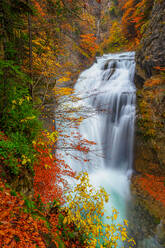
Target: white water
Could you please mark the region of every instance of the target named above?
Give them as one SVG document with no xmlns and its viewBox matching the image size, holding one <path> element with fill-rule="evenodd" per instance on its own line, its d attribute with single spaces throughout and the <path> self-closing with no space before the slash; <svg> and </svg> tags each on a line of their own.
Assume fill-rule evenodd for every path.
<svg viewBox="0 0 165 248">
<path fill-rule="evenodd" d="M 146 210 L 137 204 L 135 209 L 134 201 L 131 197 L 129 187 L 129 181 L 132 171 L 133 149 L 135 111 L 135 96 L 136 90 L 133 82 L 135 65 L 134 58 L 134 53 L 124 53 L 120 54 L 110 54 L 97 58 L 97 62 L 90 68 L 81 74 L 75 86 L 76 94 L 81 95 L 82 101 L 72 102 L 65 98 L 60 102 L 63 102 L 56 111 L 56 122 L 58 128 L 63 130 L 63 133 L 70 137 L 71 144 L 76 144 L 76 140 L 73 133 L 78 131 L 82 137 L 96 142 L 97 144 L 93 151 L 88 153 L 84 158 L 91 160 L 85 164 L 82 160 L 75 160 L 74 157 L 82 157 L 82 153 L 70 148 L 64 141 L 59 139 L 58 144 L 60 150 L 65 149 L 62 154 L 65 159 L 66 163 L 70 165 L 72 169 L 78 172 L 83 170 L 88 172 L 92 184 L 96 187 L 102 186 L 111 194 L 110 201 L 105 207 L 107 211 L 107 215 L 111 215 L 112 207 L 116 208 L 120 214 L 121 219 L 129 218 L 129 229 L 131 236 L 135 238 L 138 248 L 162 248 L 153 232 L 153 227 L 149 220 L 150 216 L 146 215 Z M 71 110 L 78 107 L 78 112 L 74 112 L 73 116 L 81 116 L 85 117 L 78 129 L 68 127 L 67 121 L 61 121 L 61 114 L 65 113 L 69 108 L 68 115 L 72 117 Z M 71 187 L 74 186 L 74 181 L 70 180 Z M 119 248 L 124 245 L 120 244 L 117 244 Z M 71 155 L 67 155 L 70 151 Z M 89 115 L 89 118 L 85 118 Z"/>
<path fill-rule="evenodd" d="M 83 99 L 75 105 L 83 105 L 88 111 L 95 113 L 90 117 L 85 119 L 81 124 L 79 128 L 79 131 L 82 136 L 87 139 L 96 142 L 97 144 L 93 152 L 91 152 L 87 155 L 87 159 L 90 159 L 90 164 L 88 167 L 84 164 L 70 157 L 66 159 L 73 169 L 78 171 L 87 169 L 92 183 L 95 187 L 103 186 L 106 191 L 110 193 L 111 197 L 110 203 L 106 207 L 110 215 L 111 212 L 111 207 L 115 207 L 119 212 L 121 217 L 125 219 L 126 211 L 126 205 L 130 198 L 129 185 L 129 177 L 132 171 L 133 149 L 134 124 L 135 114 L 135 87 L 133 81 L 135 64 L 134 59 L 134 53 L 123 53 L 121 54 L 110 54 L 97 58 L 97 62 L 90 68 L 82 73 L 81 74 L 75 86 L 75 90 Z M 78 152 L 73 151 L 72 153 L 76 156 Z"/>
<path fill-rule="evenodd" d="M 92 163 L 89 172 L 92 183 L 97 186 L 103 186 L 111 195 L 111 203 L 120 213 L 123 218 L 125 217 L 125 205 L 130 196 L 129 189 L 129 176 L 132 170 L 134 125 L 135 113 L 135 87 L 133 82 L 135 65 L 134 58 L 134 53 L 125 53 L 121 54 L 105 55 L 102 57 L 97 59 L 97 62 L 89 69 L 83 72 L 80 76 L 75 87 L 76 91 L 81 93 L 81 96 L 89 95 L 82 104 L 91 106 L 98 111 L 98 114 L 85 120 L 80 126 L 80 133 L 89 140 L 94 140 L 98 145 L 97 150 L 101 152 L 101 157 L 94 155 L 90 155 Z"/>
</svg>

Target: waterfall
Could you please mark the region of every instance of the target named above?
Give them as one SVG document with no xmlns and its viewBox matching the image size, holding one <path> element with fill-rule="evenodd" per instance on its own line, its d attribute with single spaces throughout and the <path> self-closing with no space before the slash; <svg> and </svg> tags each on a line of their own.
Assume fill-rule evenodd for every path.
<svg viewBox="0 0 165 248">
<path fill-rule="evenodd" d="M 126 52 L 128 53 L 114 54 L 110 54 L 99 57 L 97 59 L 93 66 L 81 73 L 75 87 L 75 92 L 80 95 L 81 101 L 76 102 L 75 104 L 86 109 L 85 115 L 91 115 L 83 120 L 79 127 L 79 131 L 83 138 L 96 142 L 96 146 L 93 152 L 89 152 L 86 156 L 90 161 L 88 167 L 85 164 L 73 159 L 73 157 L 66 158 L 67 161 L 75 171 L 88 170 L 89 176 L 92 183 L 95 187 L 103 186 L 107 192 L 109 192 L 111 196 L 110 204 L 106 204 L 106 208 L 109 214 L 111 214 L 111 208 L 114 207 L 119 211 L 122 218 L 126 218 L 126 205 L 130 198 L 129 185 L 129 176 L 132 171 L 133 149 L 134 124 L 135 114 L 135 96 L 136 90 L 133 82 L 135 65 L 134 56 L 134 52 Z M 72 154 L 77 156 L 78 151 L 73 151 Z"/>
<path fill-rule="evenodd" d="M 80 94 L 83 99 L 81 103 L 85 107 L 93 109 L 94 114 L 82 122 L 79 128 L 81 135 L 86 139 L 95 141 L 97 143 L 96 152 L 88 154 L 91 164 L 88 169 L 89 174 L 92 182 L 95 186 L 103 186 L 111 196 L 111 202 L 114 207 L 118 209 L 123 219 L 126 215 L 125 210 L 126 204 L 130 197 L 129 188 L 129 177 L 132 171 L 133 153 L 134 126 L 135 114 L 135 105 L 136 91 L 133 80 L 135 67 L 134 52 L 126 52 L 128 53 L 114 54 L 108 54 L 98 58 L 92 67 L 81 73 L 81 74 L 75 86 L 76 92 Z M 78 162 L 73 161 L 72 165 L 75 170 L 78 170 Z M 84 169 L 85 165 L 80 165 L 80 170 Z"/>
<path fill-rule="evenodd" d="M 106 192 L 110 194 L 110 201 L 105 206 L 105 214 L 111 216 L 113 208 L 117 209 L 120 215 L 120 219 L 116 219 L 118 223 L 122 223 L 123 219 L 129 219 L 129 231 L 131 236 L 135 238 L 137 245 L 136 247 L 142 248 L 157 248 L 162 246 L 158 244 L 157 238 L 150 233 L 149 237 L 146 231 L 152 229 L 153 227 L 149 220 L 150 216 L 146 215 L 146 210 L 142 209 L 141 205 L 134 205 L 136 200 L 131 196 L 130 189 L 130 177 L 132 173 L 133 155 L 134 128 L 135 114 L 135 109 L 136 89 L 133 82 L 134 78 L 135 62 L 134 58 L 135 52 L 127 52 L 125 53 L 104 55 L 97 58 L 94 64 L 88 69 L 81 73 L 75 86 L 75 96 L 79 95 L 80 99 L 75 97 L 75 101 L 68 103 L 67 99 L 64 99 L 64 105 L 61 106 L 60 115 L 69 105 L 73 109 L 79 109 L 73 113 L 73 117 L 77 115 L 83 117 L 83 120 L 78 128 L 68 128 L 67 122 L 62 128 L 65 135 L 69 137 L 72 144 L 76 144 L 77 140 L 75 140 L 74 133 L 79 133 L 85 139 L 97 143 L 91 151 L 84 155 L 81 161 L 74 158 L 82 156 L 81 152 L 73 149 L 68 149 L 71 154 L 62 153 L 65 160 L 75 171 L 87 171 L 89 175 L 90 181 L 96 189 L 101 186 L 105 188 Z M 73 186 L 75 181 L 68 178 L 68 182 Z M 61 121 L 56 125 L 61 127 Z M 124 247 L 121 243 L 117 247 Z M 69 117 L 71 117 L 71 111 L 69 110 Z M 109 222 L 106 218 L 102 221 Z M 63 144 L 63 139 L 59 143 Z M 89 162 L 84 163 L 84 159 Z"/>
<path fill-rule="evenodd" d="M 103 152 L 104 159 L 102 161 L 103 166 L 117 170 L 122 170 L 126 173 L 130 172 L 132 168 L 133 141 L 134 131 L 135 107 L 135 87 L 133 83 L 135 63 L 134 60 L 134 53 L 122 53 L 124 54 L 105 55 L 102 57 L 97 59 L 97 62 L 89 69 L 82 73 L 75 87 L 76 91 L 81 93 L 82 97 L 86 96 L 86 100 L 85 104 L 92 106 L 95 110 L 100 112 L 97 117 L 95 116 L 92 118 L 87 120 L 81 125 L 80 130 L 82 134 L 91 140 L 91 139 L 95 140 L 98 144 L 101 144 L 101 149 Z"/>
</svg>

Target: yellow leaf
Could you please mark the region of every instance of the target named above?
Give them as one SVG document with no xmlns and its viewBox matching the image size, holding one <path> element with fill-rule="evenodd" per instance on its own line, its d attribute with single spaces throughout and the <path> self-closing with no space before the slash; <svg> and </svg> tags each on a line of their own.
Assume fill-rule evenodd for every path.
<svg viewBox="0 0 165 248">
<path fill-rule="evenodd" d="M 117 214 L 114 214 L 113 216 L 115 221 L 117 218 Z"/>
<path fill-rule="evenodd" d="M 46 164 L 45 163 L 45 167 L 46 169 L 51 168 L 51 166 Z"/>
<path fill-rule="evenodd" d="M 68 77 L 63 77 L 57 80 L 59 82 L 66 82 L 70 80 L 70 78 Z"/>
<path fill-rule="evenodd" d="M 63 221 L 64 226 L 67 222 L 67 218 L 65 217 Z"/>
</svg>

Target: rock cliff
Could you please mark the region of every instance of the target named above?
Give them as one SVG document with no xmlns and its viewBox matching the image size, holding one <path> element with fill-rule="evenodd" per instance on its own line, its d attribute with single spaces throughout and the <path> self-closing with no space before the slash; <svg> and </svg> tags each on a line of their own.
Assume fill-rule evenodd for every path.
<svg viewBox="0 0 165 248">
<path fill-rule="evenodd" d="M 146 208 L 150 215 L 155 217 L 158 221 L 155 225 L 155 230 L 153 229 L 154 234 L 161 247 L 165 247 L 165 238 L 165 228 L 163 223 L 165 222 L 165 141 L 165 112 L 164 114 L 165 106 L 165 0 L 156 0 L 153 7 L 150 18 L 146 23 L 142 39 L 136 53 L 136 70 L 135 81 L 137 88 L 137 115 L 135 141 L 135 157 L 134 166 L 136 173 L 132 180 L 132 191 L 136 199 L 136 205 L 141 204 L 145 210 Z"/>
<path fill-rule="evenodd" d="M 136 69 L 135 82 L 138 89 L 137 96 L 137 116 L 136 147 L 135 169 L 139 172 L 162 174 L 165 175 L 165 139 L 164 128 L 165 120 L 164 122 L 165 96 L 165 71 L 164 73 L 165 65 L 165 1 L 156 0 L 150 18 L 146 25 L 146 27 L 140 45 L 136 53 Z"/>
<path fill-rule="evenodd" d="M 144 31 L 142 40 L 136 53 L 136 72 L 137 86 L 139 86 L 139 81 L 142 82 L 149 78 L 153 75 L 157 74 L 158 72 L 155 67 L 165 67 L 165 13 L 165 1 L 163 0 L 156 0 L 153 7 L 150 18 L 146 23 L 144 27 Z"/>
</svg>

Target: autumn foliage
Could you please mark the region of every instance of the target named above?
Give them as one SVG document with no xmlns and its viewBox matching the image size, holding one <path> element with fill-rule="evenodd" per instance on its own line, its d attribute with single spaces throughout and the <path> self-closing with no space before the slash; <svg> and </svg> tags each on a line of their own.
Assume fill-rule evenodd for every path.
<svg viewBox="0 0 165 248">
<path fill-rule="evenodd" d="M 130 40 L 133 40 L 134 44 L 134 46 L 139 44 L 148 21 L 148 18 L 154 2 L 154 0 L 137 0 L 139 1 L 133 0 L 129 0 L 127 1 L 121 1 L 121 8 L 123 12 L 122 21 L 122 27 L 124 35 Z"/>
<path fill-rule="evenodd" d="M 138 182 L 141 188 L 154 198 L 156 200 L 160 202 L 165 206 L 165 177 L 161 176 L 157 176 L 149 174 L 146 174 L 141 177 L 138 178 Z"/>
<path fill-rule="evenodd" d="M 96 37 L 94 37 L 94 34 L 83 34 L 79 37 L 81 38 L 80 45 L 80 47 L 84 49 L 86 52 L 92 56 L 95 55 L 96 52 L 98 48 L 98 46 L 96 42 Z"/>
<path fill-rule="evenodd" d="M 115 52 L 121 51 L 121 50 L 126 48 L 128 43 L 128 41 L 127 39 L 122 32 L 122 26 L 118 21 L 114 21 L 112 24 L 111 29 L 110 27 L 109 34 L 110 34 L 108 38 L 103 41 L 101 45 L 101 49 L 103 49 L 103 51 L 108 52 L 108 51 Z"/>
<path fill-rule="evenodd" d="M 118 213 L 116 209 L 112 210 L 112 216 L 107 216 L 104 211 L 104 204 L 109 202 L 109 196 L 103 188 L 96 189 L 91 185 L 87 172 L 81 173 L 75 178 L 78 180 L 73 190 L 72 188 L 67 196 L 67 206 L 63 208 L 68 212 L 64 219 L 62 223 L 68 224 L 73 223 L 76 225 L 77 229 L 81 236 L 85 247 L 93 248 L 98 247 L 102 248 L 105 247 L 110 248 L 112 247 L 117 248 L 121 240 L 125 244 L 129 244 L 129 247 L 134 247 L 136 242 L 128 237 L 127 228 L 128 223 L 124 219 L 123 223 L 119 224 L 115 222 L 118 218 Z M 106 218 L 109 222 L 104 223 L 103 218 Z"/>
<path fill-rule="evenodd" d="M 12 1 L 1 0 L 0 7 L 4 7 L 0 17 L 0 25 L 2 29 L 2 36 L 0 40 L 0 46 L 2 53 L 0 57 L 0 115 L 0 172 L 1 176 L 0 183 L 0 247 L 18 248 L 51 247 L 83 248 L 88 247 L 92 248 L 97 246 L 116 247 L 119 240 L 123 242 L 127 241 L 134 245 L 134 240 L 129 240 L 126 229 L 127 221 L 122 225 L 104 225 L 101 218 L 104 216 L 103 203 L 108 201 L 108 196 L 102 188 L 97 193 L 91 188 L 87 173 L 76 178 L 81 181 L 70 194 L 67 203 L 65 194 L 68 189 L 67 177 L 75 178 L 75 174 L 65 162 L 61 155 L 57 154 L 56 142 L 60 133 L 63 148 L 67 153 L 69 149 L 87 154 L 96 143 L 82 138 L 78 133 L 71 133 L 71 136 L 65 134 L 61 135 L 61 130 L 65 128 L 64 123 L 78 127 L 85 116 L 72 117 L 76 109 L 69 108 L 67 114 L 63 104 L 59 111 L 59 103 L 63 98 L 71 99 L 72 103 L 78 101 L 80 97 L 74 96 L 74 90 L 67 85 L 68 81 L 73 84 L 72 80 L 89 61 L 91 62 L 99 49 L 97 33 L 98 29 L 96 17 L 90 13 L 88 1 L 66 0 L 50 0 Z M 133 44 L 139 44 L 153 1 L 145 0 L 140 1 L 130 0 L 119 3 L 123 13 L 122 23 L 114 20 L 109 31 L 110 36 L 104 39 L 100 50 L 114 51 L 124 49 L 128 46 L 128 39 L 133 40 Z M 59 113 L 61 123 L 58 132 L 54 128 L 52 132 L 45 131 L 39 118 L 47 115 L 44 106 L 53 101 L 53 109 L 51 118 L 54 119 L 54 105 Z M 149 128 L 151 109 L 146 108 L 143 114 L 146 119 L 142 126 L 143 132 L 146 128 L 149 136 L 155 135 L 154 127 Z M 158 194 L 163 202 L 162 194 L 164 190 L 161 182 L 150 175 L 150 183 L 156 180 L 156 184 L 162 191 Z M 140 183 L 157 199 L 156 193 L 147 188 L 148 179 L 144 178 Z M 160 83 L 156 80 L 145 84 L 146 87 L 158 85 Z M 113 223 L 117 218 L 117 212 L 113 209 L 113 215 L 109 218 Z M 102 0 L 96 0 L 100 7 Z M 154 68 L 163 72 L 164 68 Z M 147 105 L 144 100 L 142 108 Z M 79 160 L 78 156 L 73 155 L 75 159 Z M 76 62 L 81 57 L 80 64 Z M 161 123 L 155 122 L 161 128 Z M 91 197 L 87 194 L 90 189 Z M 89 162 L 83 158 L 82 162 Z M 73 192 L 76 198 L 71 197 Z M 69 206 L 63 206 L 66 202 Z M 82 207 L 78 205 L 81 201 Z M 158 95 L 162 93 L 157 91 Z"/>
<path fill-rule="evenodd" d="M 152 138 L 157 136 L 161 137 L 163 133 L 164 108 L 163 101 L 164 93 L 164 89 L 162 89 L 162 85 L 164 84 L 164 76 L 162 75 L 156 75 L 147 80 L 146 81 L 143 89 L 138 91 L 137 93 L 139 97 L 142 97 L 142 99 L 139 103 L 140 112 L 138 120 L 139 132 L 140 130 L 144 137 Z M 156 149 L 158 150 L 158 146 Z"/>
<path fill-rule="evenodd" d="M 0 247 L 8 247 L 12 248 L 16 247 L 21 248 L 26 247 L 32 248 L 37 246 L 44 248 L 46 247 L 42 235 L 41 237 L 41 232 L 48 232 L 48 231 L 45 225 L 45 221 L 41 218 L 33 219 L 30 213 L 26 213 L 24 210 L 24 206 L 25 202 L 21 198 L 20 196 L 14 196 L 10 190 L 6 188 L 4 184 L 0 180 L 0 237 Z"/>
<path fill-rule="evenodd" d="M 50 207 L 45 208 L 39 198 L 33 199 L 33 201 L 28 199 L 23 199 L 21 195 L 15 192 L 8 187 L 0 180 L 0 215 L 0 247 L 19 248 L 34 248 L 38 247 L 43 248 L 49 247 L 50 244 L 58 248 L 62 246 L 68 248 L 84 247 L 80 242 L 80 236 L 73 238 L 75 230 L 75 226 L 73 223 L 67 226 L 63 224 L 63 220 L 67 213 L 63 211 L 60 211 L 60 204 L 55 201 L 55 203 L 50 205 Z"/>
<path fill-rule="evenodd" d="M 56 140 L 56 134 L 52 133 L 50 134 L 46 134 L 42 133 L 44 134 L 36 141 L 38 142 L 33 142 L 35 149 L 37 152 L 37 157 L 38 157 L 37 161 L 34 166 L 34 170 L 35 174 L 34 179 L 34 196 L 36 196 L 40 195 L 41 198 L 44 203 L 53 202 L 54 198 L 55 199 L 62 203 L 62 202 L 64 202 L 63 196 L 64 198 L 64 193 L 67 189 L 67 182 L 65 177 L 67 176 L 74 177 L 74 173 L 73 172 L 63 159 L 56 156 L 55 151 L 51 150 L 53 146 L 55 150 L 54 144 Z"/>
<path fill-rule="evenodd" d="M 110 20 L 111 25 L 109 29 L 109 35 L 102 40 L 101 48 L 106 52 L 113 52 L 123 50 L 127 51 L 136 49 L 140 43 L 142 37 L 149 23 L 149 18 L 154 4 L 154 0 L 112 0 L 109 10 Z M 105 18 L 105 22 L 107 22 L 106 20 Z"/>
</svg>

